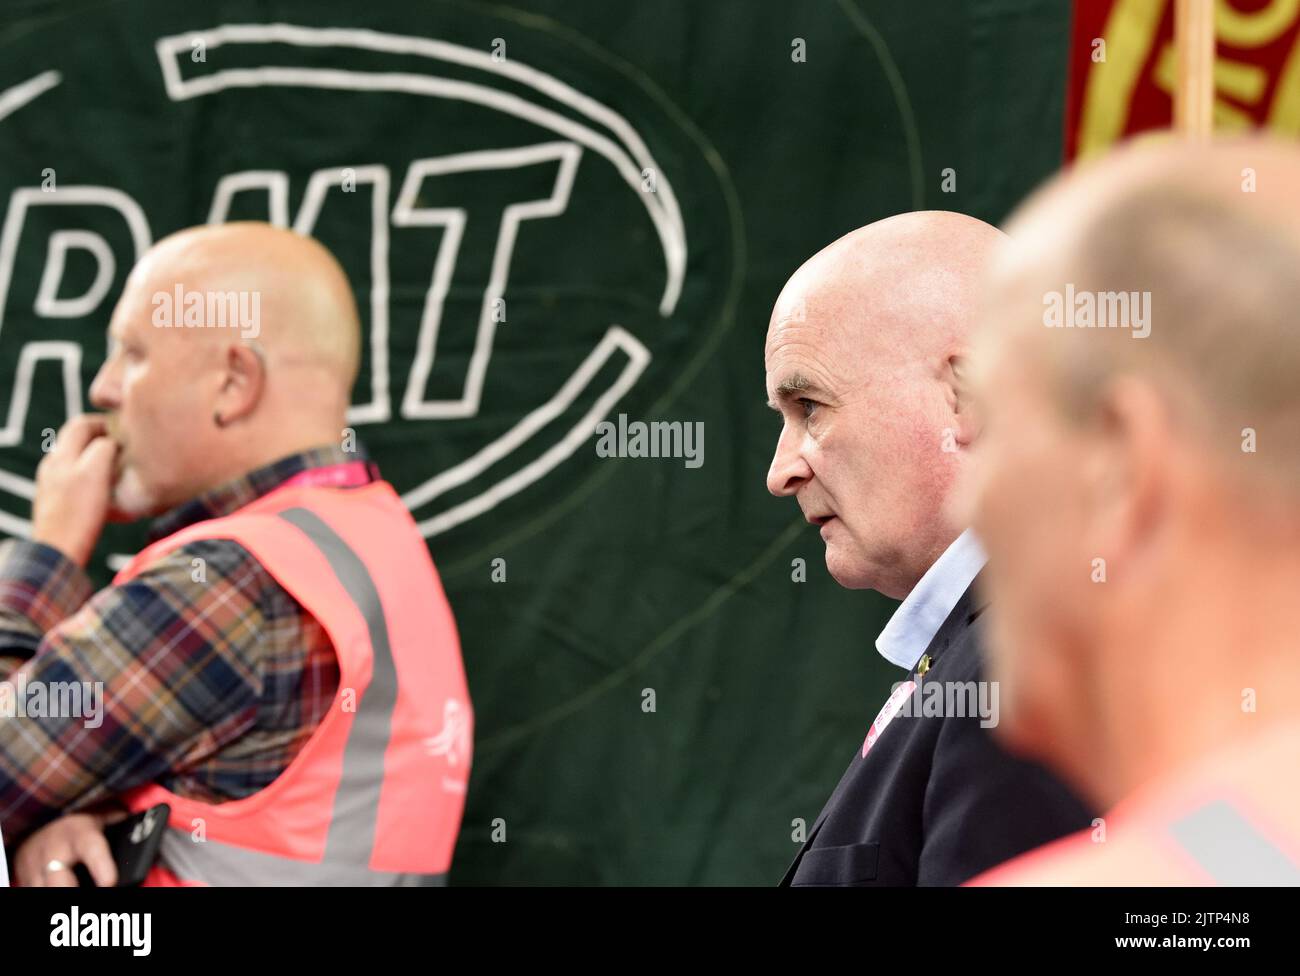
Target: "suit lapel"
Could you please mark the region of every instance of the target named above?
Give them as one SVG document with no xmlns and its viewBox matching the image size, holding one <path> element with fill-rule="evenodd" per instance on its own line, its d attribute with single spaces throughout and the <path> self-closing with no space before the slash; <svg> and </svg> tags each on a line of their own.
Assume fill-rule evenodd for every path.
<svg viewBox="0 0 1300 976">
<path fill-rule="evenodd" d="M 929 643 L 922 657 L 930 655 L 932 667 L 940 658 L 945 650 L 954 643 L 983 612 L 988 603 L 978 586 L 983 569 L 958 599 L 957 603 Z M 855 751 L 855 756 L 832 795 L 823 807 L 795 858 L 788 868 L 780 884 L 787 885 L 792 881 L 804 854 L 811 846 L 829 813 L 833 808 L 841 787 L 852 774 L 859 760 L 864 759 Z M 916 681 L 917 674 L 915 665 L 908 677 Z"/>
<path fill-rule="evenodd" d="M 964 592 L 953 609 L 933 637 L 922 656 L 929 656 L 931 666 L 937 663 L 947 649 L 960 638 L 987 607 L 987 601 L 979 587 L 981 571 Z M 910 676 L 914 681 L 917 676 L 915 666 Z"/>
</svg>

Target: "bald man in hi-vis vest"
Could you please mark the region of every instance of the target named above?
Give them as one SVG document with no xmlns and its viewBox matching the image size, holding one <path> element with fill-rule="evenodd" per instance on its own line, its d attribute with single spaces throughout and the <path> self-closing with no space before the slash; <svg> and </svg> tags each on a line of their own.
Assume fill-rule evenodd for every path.
<svg viewBox="0 0 1300 976">
<path fill-rule="evenodd" d="M 116 883 L 118 874 L 100 828 L 109 820 L 166 803 L 171 809 L 150 885 L 412 885 L 444 882 L 461 820 L 471 757 L 472 715 L 454 618 L 423 539 L 403 503 L 356 442 L 346 418 L 359 360 L 360 332 L 355 300 L 341 267 L 316 241 L 266 224 L 239 223 L 181 231 L 154 246 L 131 272 L 109 326 L 108 355 L 90 390 L 99 413 L 70 419 L 37 470 L 31 538 L 0 544 L 0 677 L 26 685 L 65 682 L 103 690 L 99 715 L 0 718 L 0 819 L 9 842 L 23 841 L 13 865 L 20 885 L 74 885 L 79 864 L 102 886 Z M 120 569 L 111 586 L 94 593 L 83 569 L 106 520 L 152 518 L 151 543 Z"/>
</svg>

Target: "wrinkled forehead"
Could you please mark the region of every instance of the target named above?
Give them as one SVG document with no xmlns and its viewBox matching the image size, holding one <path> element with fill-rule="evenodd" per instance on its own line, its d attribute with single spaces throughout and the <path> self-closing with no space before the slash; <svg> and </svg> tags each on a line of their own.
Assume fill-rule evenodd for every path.
<svg viewBox="0 0 1300 976">
<path fill-rule="evenodd" d="M 792 355 L 821 357 L 836 359 L 851 355 L 873 339 L 871 323 L 887 311 L 875 283 L 863 274 L 855 279 L 839 268 L 827 268 L 824 261 L 817 265 L 807 265 L 791 278 L 776 301 L 769 322 L 765 345 L 765 358 L 770 368 L 774 359 Z"/>
<path fill-rule="evenodd" d="M 776 400 L 806 391 L 829 392 L 853 380 L 864 352 L 852 349 L 847 323 L 833 316 L 809 312 L 806 306 L 782 309 L 778 306 L 769 326 L 765 346 L 765 371 L 769 399 Z"/>
</svg>

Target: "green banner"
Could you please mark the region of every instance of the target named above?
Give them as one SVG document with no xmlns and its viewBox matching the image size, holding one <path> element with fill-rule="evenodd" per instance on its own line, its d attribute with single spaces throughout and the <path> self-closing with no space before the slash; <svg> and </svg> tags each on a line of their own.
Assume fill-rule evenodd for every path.
<svg viewBox="0 0 1300 976">
<path fill-rule="evenodd" d="M 824 569 L 821 541 L 791 501 L 769 497 L 763 480 L 780 425 L 764 404 L 762 344 L 771 305 L 787 275 L 820 247 L 858 225 L 909 209 L 955 209 L 994 221 L 1059 163 L 1069 6 L 1052 0 L 945 2 L 536 2 L 525 8 L 458 2 L 66 2 L 6 0 L 0 39 L 0 532 L 24 535 L 44 435 L 84 408 L 111 311 L 130 267 L 151 242 L 186 225 L 240 219 L 268 219 L 318 236 L 346 265 L 365 319 L 365 356 L 349 422 L 410 506 L 440 570 L 458 619 L 477 722 L 474 768 L 453 883 L 775 883 L 794 852 L 798 821 L 812 822 L 897 674 L 873 649 L 892 602 L 839 589 Z M 91 568 L 100 582 L 143 538 L 136 527 L 109 530 Z M 648 457 L 656 434 L 695 438 Z M 609 420 L 617 456 L 601 448 L 596 424 Z"/>
</svg>

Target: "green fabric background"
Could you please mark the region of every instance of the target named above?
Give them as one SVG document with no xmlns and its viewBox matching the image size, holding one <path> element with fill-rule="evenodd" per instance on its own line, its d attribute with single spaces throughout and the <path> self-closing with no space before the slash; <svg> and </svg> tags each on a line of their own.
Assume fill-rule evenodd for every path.
<svg viewBox="0 0 1300 976">
<path fill-rule="evenodd" d="M 52 68 L 62 73 L 60 86 L 0 122 L 0 207 L 52 166 L 61 187 L 87 183 L 125 190 L 144 208 L 154 238 L 206 219 L 216 179 L 239 169 L 275 168 L 289 173 L 291 214 L 313 169 L 380 162 L 391 167 L 394 194 L 411 159 L 559 139 L 554 133 L 477 107 L 404 96 L 267 88 L 171 103 L 162 91 L 155 39 L 223 24 L 282 22 L 435 37 L 486 52 L 500 36 L 511 59 L 548 73 L 620 112 L 645 141 L 681 203 L 689 254 L 682 299 L 668 319 L 658 315 L 665 265 L 645 209 L 604 160 L 585 152 L 566 212 L 522 225 L 505 295 L 508 305 L 476 418 L 410 421 L 398 415 L 440 231 L 432 227 L 392 229 L 390 349 L 394 421 L 356 430 L 402 492 L 470 454 L 553 393 L 610 323 L 620 323 L 649 347 L 655 358 L 610 415 L 704 422 L 705 465 L 690 471 L 678 460 L 597 459 L 593 438 L 537 483 L 430 542 L 458 618 L 477 722 L 475 762 L 453 883 L 774 884 L 793 855 L 792 820 L 812 822 L 897 674 L 873 650 L 892 601 L 839 589 L 824 570 L 821 542 L 790 501 L 769 497 L 763 481 L 779 425 L 764 405 L 762 346 L 769 309 L 786 276 L 817 249 L 858 225 L 912 208 L 954 209 L 995 221 L 1059 163 L 1070 6 L 1060 0 L 745 2 L 534 2 L 526 8 L 455 2 L 65 2 L 6 0 L 0 8 L 0 92 Z M 0 336 L 0 413 L 8 410 L 18 348 L 31 340 L 67 339 L 81 344 L 83 392 L 103 356 L 103 329 L 132 257 L 122 220 L 76 208 L 44 207 L 30 213 L 19 246 Z M 462 382 L 501 205 L 547 193 L 555 171 L 538 166 L 502 182 L 476 175 L 446 178 L 424 205 L 472 206 L 461 267 L 454 276 L 429 395 L 454 396 Z M 119 259 L 109 298 L 85 319 L 43 320 L 31 311 L 51 230 L 83 226 L 101 232 Z M 29 478 L 40 456 L 40 431 L 65 419 L 59 369 L 41 364 L 21 445 L 0 449 L 0 469 Z M 367 239 L 354 233 L 363 192 L 322 216 L 321 236 L 341 255 L 368 311 Z M 69 261 L 63 295 L 80 293 L 94 272 L 84 253 Z M 423 70 L 415 58 L 355 57 L 354 70 Z M 101 553 L 133 551 L 135 530 L 111 529 Z M 26 501 L 3 492 L 0 509 L 26 518 Z M 337 55 L 323 49 L 302 63 L 338 67 Z M 233 215 L 266 217 L 253 195 Z M 944 168 L 956 169 L 957 193 L 940 192 Z M 791 582 L 793 559 L 807 560 L 807 583 Z M 807 62 L 791 61 L 792 39 L 806 39 Z M 507 582 L 491 581 L 494 558 L 505 559 Z M 654 689 L 657 710 L 643 711 L 643 690 Z M 509 462 L 511 467 L 539 456 L 540 444 Z M 505 843 L 492 841 L 496 819 L 505 822 Z M 564 414 L 574 423 L 587 398 Z"/>
</svg>

